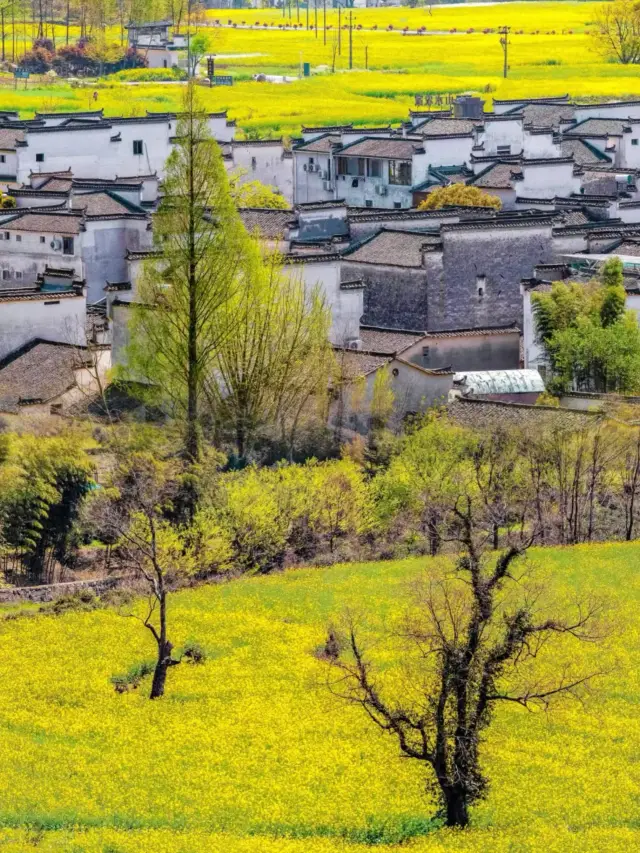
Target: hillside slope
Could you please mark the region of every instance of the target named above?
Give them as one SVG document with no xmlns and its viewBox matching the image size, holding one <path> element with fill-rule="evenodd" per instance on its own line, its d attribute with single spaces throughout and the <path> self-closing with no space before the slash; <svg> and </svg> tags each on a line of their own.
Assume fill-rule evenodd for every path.
<svg viewBox="0 0 640 853">
<path fill-rule="evenodd" d="M 493 784 L 487 800 L 473 813 L 474 829 L 462 834 L 439 831 L 424 837 L 433 810 L 423 796 L 421 770 L 398 758 L 395 742 L 374 730 L 358 709 L 342 707 L 326 691 L 324 665 L 312 654 L 325 637 L 327 623 L 349 605 L 373 630 L 399 613 L 410 581 L 431 565 L 428 559 L 304 570 L 183 592 L 174 598 L 171 610 L 176 644 L 197 638 L 210 652 L 205 666 L 179 666 L 170 673 L 167 698 L 152 704 L 146 698 L 147 688 L 117 696 L 108 679 L 153 653 L 141 624 L 109 610 L 0 621 L 0 850 L 129 853 L 152 850 L 164 853 L 327 853 L 353 851 L 398 849 L 396 842 L 414 837 L 407 849 L 421 853 L 444 851 L 608 851 L 640 848 L 637 812 L 640 642 L 637 608 L 640 595 L 637 567 L 640 544 L 591 546 L 534 552 L 531 557 L 552 576 L 559 597 L 593 591 L 610 599 L 617 624 L 612 652 L 586 648 L 584 652 L 617 663 L 585 710 L 573 705 L 548 716 L 511 708 L 501 710 L 486 746 L 487 768 Z"/>
</svg>

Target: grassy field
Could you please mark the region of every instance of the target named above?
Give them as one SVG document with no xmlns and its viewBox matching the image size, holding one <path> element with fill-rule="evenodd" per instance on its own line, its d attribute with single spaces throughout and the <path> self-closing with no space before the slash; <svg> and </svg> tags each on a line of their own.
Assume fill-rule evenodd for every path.
<svg viewBox="0 0 640 853">
<path fill-rule="evenodd" d="M 146 689 L 117 696 L 108 679 L 153 654 L 143 627 L 108 610 L 0 622 L 0 850 L 78 853 L 310 853 L 362 853 L 366 850 L 449 853 L 590 853 L 638 849 L 640 842 L 637 799 L 640 674 L 638 543 L 537 551 L 531 557 L 551 573 L 557 597 L 592 592 L 609 599 L 619 621 L 609 649 L 583 646 L 584 663 L 615 664 L 585 708 L 573 705 L 546 715 L 502 707 L 486 743 L 486 766 L 493 784 L 487 801 L 474 811 L 470 832 L 430 831 L 431 805 L 423 798 L 421 770 L 399 758 L 394 742 L 373 729 L 358 709 L 343 707 L 325 691 L 323 666 L 312 653 L 325 637 L 327 623 L 349 605 L 372 632 L 393 622 L 410 581 L 430 567 L 429 559 L 303 570 L 184 592 L 170 606 L 176 645 L 194 637 L 207 647 L 210 659 L 202 666 L 180 666 L 171 672 L 167 697 L 153 704 L 145 698 Z"/>
<path fill-rule="evenodd" d="M 321 32 L 280 28 L 285 20 L 277 10 L 209 11 L 207 20 L 212 26 L 217 18 L 224 26 L 207 28 L 219 73 L 231 73 L 236 79 L 235 86 L 203 91 L 203 98 L 209 109 L 228 109 L 241 128 L 251 133 L 296 134 L 302 125 L 339 123 L 378 124 L 405 120 L 417 94 L 451 94 L 479 90 L 490 107 L 492 98 L 541 97 L 568 93 L 578 99 L 640 96 L 640 77 L 636 67 L 608 62 L 597 50 L 591 34 L 599 3 L 535 2 L 468 7 L 421 9 L 357 9 L 353 42 L 353 71 L 348 69 L 348 33 L 342 30 L 341 54 L 337 52 L 337 12 L 328 12 L 327 45 Z M 168 84 L 125 85 L 111 81 L 74 88 L 57 81 L 14 92 L 11 80 L 0 81 L 0 109 L 16 108 L 31 116 L 36 109 L 80 110 L 93 106 L 92 91 L 99 88 L 98 104 L 109 114 L 141 115 L 146 110 L 170 110 L 179 106 L 181 86 Z M 249 82 L 259 72 L 297 76 L 302 62 L 310 62 L 315 76 L 287 85 Z M 502 51 L 497 33 L 482 33 L 503 24 L 512 26 L 508 80 L 502 78 Z M 433 32 L 464 31 L 454 35 L 402 35 L 403 27 L 424 27 Z M 300 11 L 301 27 L 307 22 L 304 10 Z M 115 29 L 106 36 L 117 40 Z M 248 27 L 259 22 L 270 26 Z M 291 23 L 296 23 L 295 7 Z"/>
</svg>

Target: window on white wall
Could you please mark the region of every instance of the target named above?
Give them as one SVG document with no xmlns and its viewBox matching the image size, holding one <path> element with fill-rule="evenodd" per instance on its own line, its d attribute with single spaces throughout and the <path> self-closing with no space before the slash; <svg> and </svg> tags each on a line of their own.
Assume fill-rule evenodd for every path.
<svg viewBox="0 0 640 853">
<path fill-rule="evenodd" d="M 143 140 L 133 140 L 133 155 L 143 155 Z"/>
<path fill-rule="evenodd" d="M 631 140 L 631 144 L 634 146 L 638 146 L 639 142 L 639 139 L 636 138 Z"/>
<path fill-rule="evenodd" d="M 3 269 L 2 272 L 2 279 L 5 280 L 9 280 L 11 277 L 11 271 L 8 269 Z"/>
<path fill-rule="evenodd" d="M 40 238 L 40 243 L 43 244 L 46 242 L 46 237 L 41 235 Z"/>
<path fill-rule="evenodd" d="M 6 161 L 6 155 L 2 154 L 0 156 L 0 163 L 5 163 Z"/>
<path fill-rule="evenodd" d="M 15 271 L 15 276 L 16 280 L 22 280 L 23 276 L 23 272 L 21 271 Z"/>
<path fill-rule="evenodd" d="M 63 254 L 68 255 L 74 255 L 74 239 L 71 237 L 63 237 Z"/>
<path fill-rule="evenodd" d="M 44 153 L 36 153 L 35 158 L 36 162 L 44 162 L 45 157 Z"/>
<path fill-rule="evenodd" d="M 22 241 L 22 235 L 18 234 L 17 233 L 15 237 L 17 243 Z"/>
</svg>

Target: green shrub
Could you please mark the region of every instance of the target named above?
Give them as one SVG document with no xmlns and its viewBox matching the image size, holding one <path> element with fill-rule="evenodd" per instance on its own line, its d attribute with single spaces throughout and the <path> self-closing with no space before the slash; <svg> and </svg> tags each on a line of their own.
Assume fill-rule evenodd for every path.
<svg viewBox="0 0 640 853">
<path fill-rule="evenodd" d="M 112 79 L 124 82 L 169 82 L 177 80 L 186 80 L 187 76 L 186 71 L 177 67 L 169 69 L 156 69 L 150 68 L 128 69 L 116 73 L 110 78 Z"/>
<path fill-rule="evenodd" d="M 152 674 L 155 668 L 155 662 L 147 660 L 132 665 L 128 671 L 122 674 L 116 675 L 110 679 L 117 693 L 124 693 L 137 688 L 145 677 Z"/>
</svg>

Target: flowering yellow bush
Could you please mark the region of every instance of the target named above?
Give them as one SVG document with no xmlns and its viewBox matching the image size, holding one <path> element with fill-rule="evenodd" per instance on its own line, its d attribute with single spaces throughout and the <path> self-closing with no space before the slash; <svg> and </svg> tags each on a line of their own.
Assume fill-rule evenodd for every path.
<svg viewBox="0 0 640 853">
<path fill-rule="evenodd" d="M 381 851 L 469 853 L 528 851 L 535 853 L 598 853 L 639 847 L 636 795 L 640 779 L 637 760 L 640 634 L 638 624 L 637 543 L 532 551 L 531 558 L 549 571 L 558 599 L 590 591 L 609 598 L 617 618 L 611 649 L 584 646 L 585 661 L 609 669 L 586 708 L 569 706 L 548 716 L 501 708 L 486 744 L 486 766 L 492 784 L 487 801 L 473 811 L 473 828 L 464 834 L 431 829 L 432 808 L 423 796 L 421 770 L 398 758 L 395 742 L 372 729 L 362 712 L 337 702 L 325 690 L 323 665 L 313 652 L 324 641 L 327 623 L 348 606 L 376 633 L 401 613 L 410 581 L 431 565 L 429 559 L 299 570 L 180 592 L 170 602 L 177 646 L 196 636 L 209 654 L 204 666 L 177 666 L 165 700 L 149 703 L 144 689 L 116 695 L 109 677 L 150 655 L 150 644 L 138 625 L 110 610 L 0 620 L 0 850 L 70 853 L 314 853 L 363 853 L 373 841 Z"/>
</svg>

